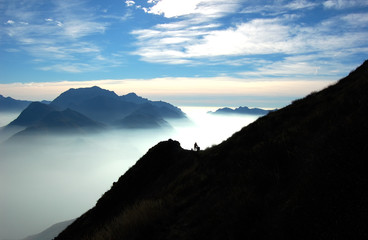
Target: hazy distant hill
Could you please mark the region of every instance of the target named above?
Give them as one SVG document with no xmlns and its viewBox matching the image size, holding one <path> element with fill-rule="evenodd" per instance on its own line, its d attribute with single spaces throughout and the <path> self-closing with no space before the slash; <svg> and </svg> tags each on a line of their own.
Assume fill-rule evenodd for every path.
<svg viewBox="0 0 368 240">
<path fill-rule="evenodd" d="M 258 115 L 265 115 L 269 113 L 271 111 L 258 108 L 249 108 L 245 106 L 243 107 L 239 107 L 235 109 L 229 108 L 227 107 L 218 109 L 214 112 L 210 112 L 208 113 L 215 114 L 224 114 L 222 115 L 231 114 L 239 114 Z"/>
<path fill-rule="evenodd" d="M 72 220 L 66 221 L 55 224 L 45 230 L 40 233 L 30 236 L 27 237 L 21 240 L 51 240 L 54 238 L 63 230 L 74 221 L 74 219 Z"/>
<path fill-rule="evenodd" d="M 10 97 L 5 97 L 1 95 L 0 96 L 0 112 L 14 112 L 21 111 L 27 107 L 31 102 L 29 101 L 20 100 L 16 100 Z"/>
<path fill-rule="evenodd" d="M 151 128 L 151 129 L 155 128 L 170 127 L 169 123 L 163 119 L 159 117 L 148 114 L 143 113 L 135 112 L 120 120 L 115 123 L 115 127 L 116 126 L 120 128 L 134 129 L 141 128 Z"/>
<path fill-rule="evenodd" d="M 158 144 L 152 148 L 131 168 L 98 200 L 96 206 L 81 216 L 55 239 L 57 240 L 108 239 L 319 239 L 366 239 L 368 235 L 368 195 L 366 191 L 368 187 L 368 118 L 368 60 L 363 65 L 336 84 L 320 92 L 311 94 L 303 99 L 294 101 L 291 105 L 260 118 L 219 145 L 200 152 L 196 152 L 182 149 L 179 142 L 170 140 Z"/>
<path fill-rule="evenodd" d="M 104 125 L 89 118 L 77 112 L 70 109 L 67 109 L 63 111 L 51 111 L 45 115 L 37 121 L 30 125 L 29 125 L 23 130 L 13 135 L 9 140 L 11 142 L 22 139 L 24 137 L 32 136 L 35 134 L 68 134 L 93 133 L 104 129 Z"/>
<path fill-rule="evenodd" d="M 152 102 L 147 101 L 146 103 L 141 103 L 137 109 L 127 116 L 120 120 L 115 122 L 115 126 L 122 128 L 133 128 L 131 129 L 140 128 L 169 128 L 171 127 L 169 123 L 162 118 L 166 114 L 162 112 L 162 108 L 152 105 Z"/>
</svg>

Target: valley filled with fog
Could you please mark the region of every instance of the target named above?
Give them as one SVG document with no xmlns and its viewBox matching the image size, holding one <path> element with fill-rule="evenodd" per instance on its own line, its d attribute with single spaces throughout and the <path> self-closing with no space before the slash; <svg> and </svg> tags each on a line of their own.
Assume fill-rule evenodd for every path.
<svg viewBox="0 0 368 240">
<path fill-rule="evenodd" d="M 55 223 L 75 218 L 94 206 L 103 193 L 107 191 L 115 181 L 152 147 L 159 142 L 171 138 L 180 142 L 182 147 L 186 149 L 191 149 L 196 141 L 202 150 L 221 142 L 243 127 L 256 120 L 259 116 L 251 115 L 238 115 L 226 116 L 209 114 L 206 112 L 216 108 L 183 107 L 181 108 L 187 115 L 190 121 L 176 120 L 169 121 L 172 129 L 140 130 L 109 130 L 94 134 L 38 137 L 32 137 L 20 142 L 0 143 L 0 239 L 20 239 L 43 230 Z M 17 113 L 9 114 L 0 113 L 0 126 L 4 126 L 17 117 Z"/>
</svg>

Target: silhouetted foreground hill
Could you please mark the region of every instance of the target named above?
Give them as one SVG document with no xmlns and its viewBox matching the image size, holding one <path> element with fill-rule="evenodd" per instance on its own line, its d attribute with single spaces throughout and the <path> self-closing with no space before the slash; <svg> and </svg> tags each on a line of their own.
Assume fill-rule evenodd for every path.
<svg viewBox="0 0 368 240">
<path fill-rule="evenodd" d="M 104 194 L 94 207 L 79 218 L 57 237 L 58 240 L 89 239 L 309 239 L 368 239 L 368 203 L 368 140 L 368 61 L 336 84 L 320 92 L 312 94 L 280 110 L 270 113 L 244 128 L 219 145 L 200 152 L 196 152 L 182 149 L 179 143 L 171 140 L 160 143 L 153 147 Z"/>
</svg>

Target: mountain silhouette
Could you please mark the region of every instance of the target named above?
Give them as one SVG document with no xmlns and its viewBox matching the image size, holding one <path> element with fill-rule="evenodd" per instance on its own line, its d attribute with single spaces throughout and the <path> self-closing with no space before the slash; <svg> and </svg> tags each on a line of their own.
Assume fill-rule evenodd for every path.
<svg viewBox="0 0 368 240">
<path fill-rule="evenodd" d="M 119 96 L 112 92 L 95 86 L 90 88 L 85 88 L 71 89 L 63 93 L 54 100 L 50 105 L 62 110 L 69 108 L 73 110 L 77 111 L 85 115 L 94 120 L 105 123 L 109 123 L 125 116 L 135 109 L 135 104 L 126 102 L 120 101 Z"/>
<path fill-rule="evenodd" d="M 134 93 L 129 93 L 129 94 L 121 96 L 120 99 L 124 101 L 131 102 L 137 104 L 143 105 L 148 110 L 147 106 L 153 106 L 157 109 L 153 110 L 152 108 L 150 111 L 155 111 L 160 114 L 161 117 L 166 118 L 185 118 L 185 114 L 181 111 L 181 109 L 176 107 L 169 103 L 161 101 L 152 101 L 142 97 L 138 96 Z M 142 108 L 141 106 L 138 108 Z"/>
<path fill-rule="evenodd" d="M 27 127 L 31 126 L 42 119 L 44 117 L 48 114 L 53 111 L 55 111 L 55 108 L 49 105 L 41 103 L 42 102 L 32 102 L 27 108 L 23 110 L 17 118 L 8 125 L 11 126 L 23 126 Z"/>
<path fill-rule="evenodd" d="M 145 98 L 143 98 L 132 92 L 122 96 L 120 96 L 120 100 L 127 102 L 129 102 L 137 104 L 143 104 L 148 103 L 151 101 Z"/>
<path fill-rule="evenodd" d="M 168 103 L 152 101 L 138 96 L 134 93 L 130 93 L 126 95 L 120 96 L 113 92 L 94 86 L 96 87 L 87 88 L 71 89 L 63 93 L 54 100 L 50 105 L 62 110 L 68 108 L 79 112 L 94 120 L 107 124 L 111 124 L 117 121 L 123 121 L 124 118 L 141 108 L 142 108 L 142 105 L 150 104 L 151 108 L 159 107 L 159 113 L 161 118 L 186 118 L 185 114 L 178 108 Z M 150 115 L 149 112 L 154 110 L 146 108 L 148 112 L 144 115 Z"/>
<path fill-rule="evenodd" d="M 88 88 L 86 88 L 70 89 L 64 92 L 51 102 L 51 105 L 54 105 L 63 108 L 71 108 L 84 102 L 87 100 L 92 99 L 96 97 L 105 97 L 114 99 L 118 99 L 119 97 L 112 91 L 106 90 L 96 86 Z"/>
<path fill-rule="evenodd" d="M 5 97 L 1 95 L 0 96 L 0 112 L 12 112 L 21 111 L 27 107 L 31 102 L 30 101 L 18 100 L 14 99 L 10 97 Z"/>
<path fill-rule="evenodd" d="M 57 240 L 90 239 L 366 239 L 368 235 L 368 195 L 366 191 L 368 187 L 368 123 L 368 60 L 364 64 L 334 85 L 295 101 L 291 105 L 262 117 L 235 134 L 221 144 L 199 152 L 185 150 L 180 147 L 180 143 L 172 140 L 162 142 L 153 147 L 131 168 L 100 198 L 95 206 L 80 217 L 56 238 Z"/>
<path fill-rule="evenodd" d="M 160 101 L 151 101 L 136 95 L 135 93 L 119 96 L 113 92 L 95 86 L 88 88 L 70 89 L 63 93 L 50 103 L 34 102 L 30 103 L 20 114 L 16 119 L 6 126 L 0 129 L 0 141 L 4 141 L 12 136 L 11 141 L 31 134 L 50 133 L 68 133 L 72 132 L 77 133 L 84 133 L 88 130 L 93 131 L 104 129 L 103 126 L 128 129 L 171 128 L 166 119 L 187 119 L 185 114 L 178 108 L 168 103 Z"/>
<path fill-rule="evenodd" d="M 227 107 L 218 109 L 214 112 L 210 112 L 208 113 L 215 114 L 220 114 L 224 115 L 229 114 L 239 114 L 258 115 L 265 115 L 269 113 L 271 111 L 258 108 L 249 108 L 245 106 L 243 107 L 239 107 L 235 109 L 229 108 Z"/>
</svg>

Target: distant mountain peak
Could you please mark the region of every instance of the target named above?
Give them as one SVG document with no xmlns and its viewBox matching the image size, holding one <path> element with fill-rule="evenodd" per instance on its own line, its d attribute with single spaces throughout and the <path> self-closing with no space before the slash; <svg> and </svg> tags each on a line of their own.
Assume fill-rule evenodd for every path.
<svg viewBox="0 0 368 240">
<path fill-rule="evenodd" d="M 132 92 L 125 95 L 128 96 L 133 96 L 138 97 L 138 95 L 136 93 Z"/>
<path fill-rule="evenodd" d="M 120 96 L 120 98 L 122 101 L 131 102 L 137 104 L 141 104 L 145 103 L 150 102 L 148 99 L 138 96 L 136 93 L 132 92 L 130 93 L 129 93 L 125 95 Z"/>
<path fill-rule="evenodd" d="M 51 105 L 54 105 L 63 108 L 73 107 L 73 105 L 76 105 L 90 99 L 101 96 L 105 97 L 114 98 L 118 98 L 118 96 L 115 92 L 104 89 L 101 88 L 97 86 L 92 86 L 94 87 L 80 88 L 72 88 L 64 92 L 58 96 L 55 100 L 51 102 Z"/>
<path fill-rule="evenodd" d="M 8 125 L 12 126 L 25 126 L 27 127 L 32 125 L 41 119 L 49 113 L 55 110 L 52 106 L 39 102 L 31 102 L 28 107 L 22 111 L 20 115 L 13 121 Z"/>
</svg>

